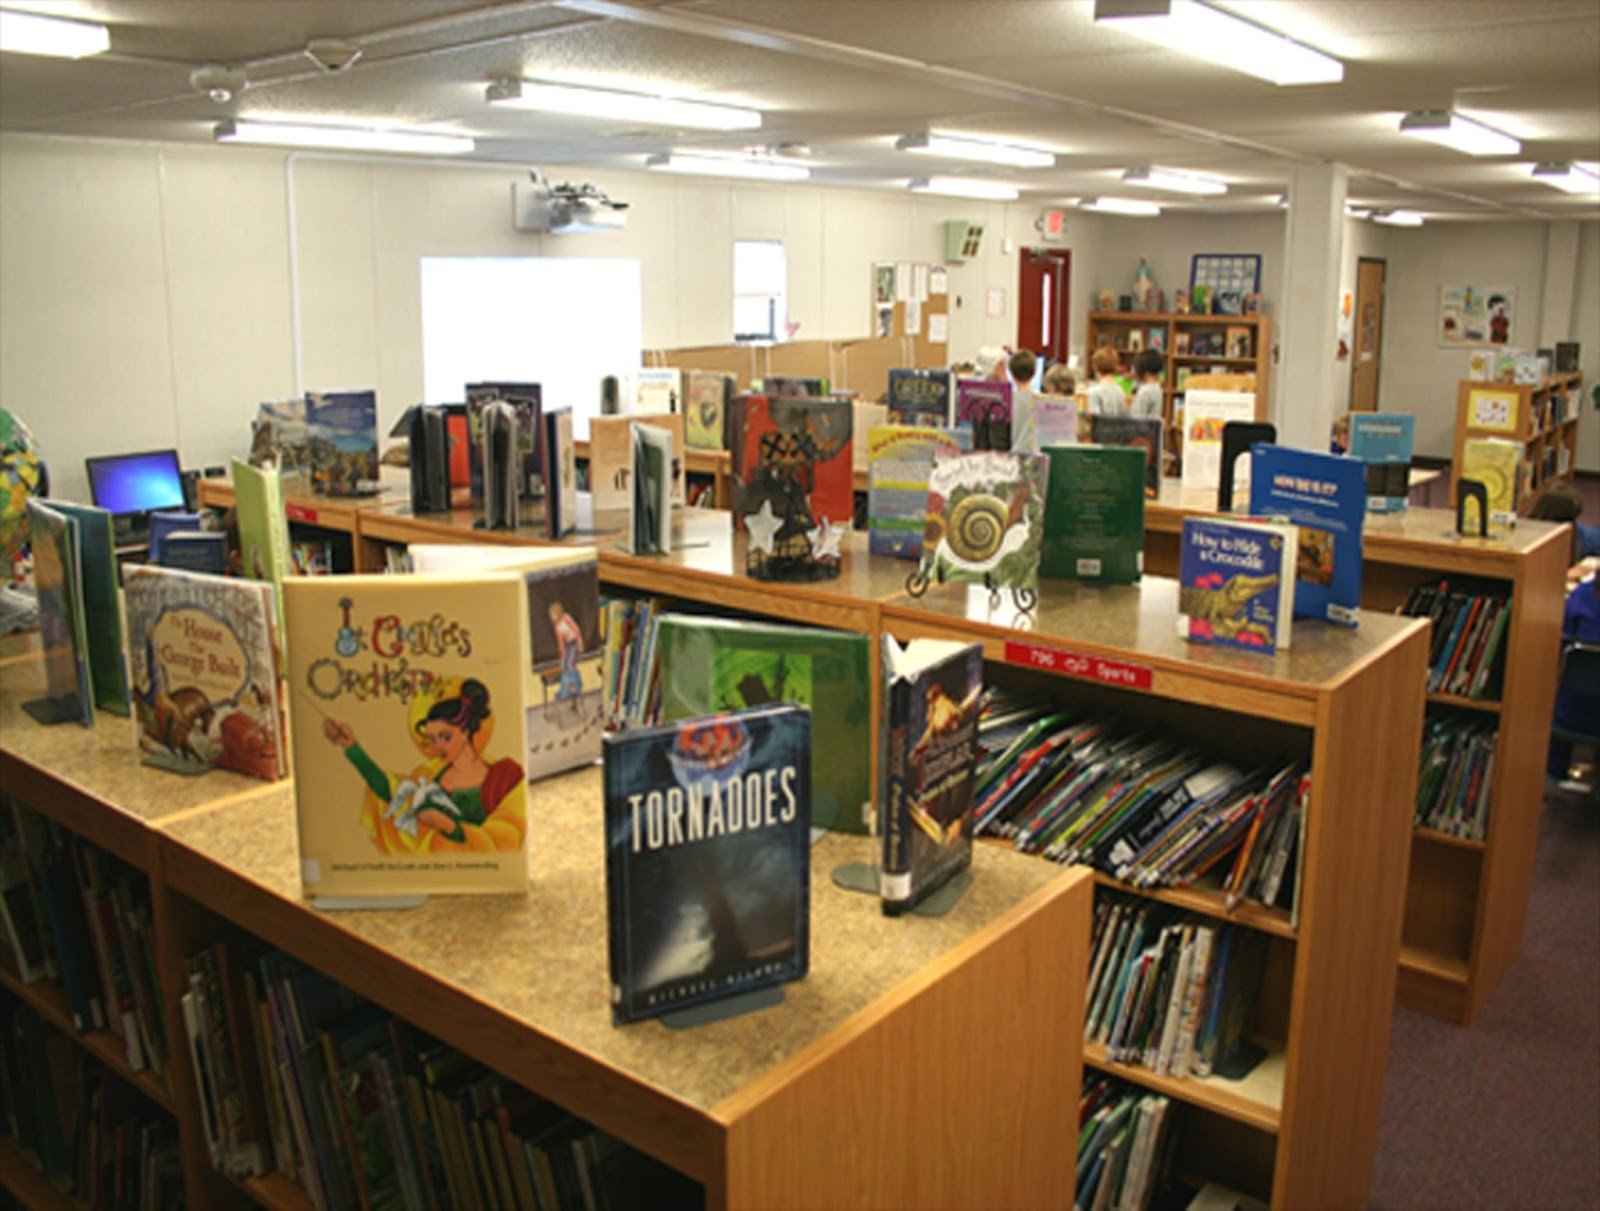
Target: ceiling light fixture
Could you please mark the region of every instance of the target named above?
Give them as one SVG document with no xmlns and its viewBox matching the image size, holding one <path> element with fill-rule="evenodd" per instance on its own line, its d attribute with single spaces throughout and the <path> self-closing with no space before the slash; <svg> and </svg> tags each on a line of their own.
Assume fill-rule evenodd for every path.
<svg viewBox="0 0 1600 1211">
<path fill-rule="evenodd" d="M 1162 213 L 1161 208 L 1157 203 L 1144 200 L 1115 197 L 1084 198 L 1079 203 L 1079 208 L 1090 212 L 1142 217 L 1156 217 Z"/>
<path fill-rule="evenodd" d="M 929 132 L 902 136 L 894 143 L 897 149 L 911 153 L 1021 168 L 1047 168 L 1055 165 L 1055 154 L 1038 149 L 966 137 Z"/>
<path fill-rule="evenodd" d="M 970 178 L 934 176 L 926 178 L 917 178 L 910 181 L 908 187 L 911 192 L 980 200 L 1013 201 L 1020 197 L 1018 188 L 1003 182 Z"/>
<path fill-rule="evenodd" d="M 1094 19 L 1147 40 L 1283 86 L 1340 82 L 1343 77 L 1343 64 L 1336 58 L 1227 12 L 1190 0 L 1096 0 Z"/>
<path fill-rule="evenodd" d="M 1517 155 L 1521 149 L 1520 141 L 1510 135 L 1448 110 L 1415 110 L 1402 117 L 1400 129 L 1403 133 L 1475 156 L 1496 155 Z"/>
<path fill-rule="evenodd" d="M 0 9 L 0 51 L 70 58 L 82 58 L 105 52 L 110 47 L 109 30 L 104 24 L 76 21 L 9 9 Z"/>
<path fill-rule="evenodd" d="M 809 178 L 810 170 L 804 165 L 789 160 L 678 153 L 652 155 L 645 160 L 645 167 L 649 170 L 691 175 L 713 176 L 770 181 L 801 181 Z"/>
<path fill-rule="evenodd" d="M 363 151 L 382 151 L 421 154 L 454 155 L 466 154 L 474 150 L 475 142 L 471 137 L 428 133 L 392 128 L 366 128 L 233 120 L 218 122 L 213 129 L 216 142 Z"/>
<path fill-rule="evenodd" d="M 1374 212 L 1371 208 L 1345 203 L 1343 214 L 1348 218 L 1363 220 L 1373 217 Z"/>
<path fill-rule="evenodd" d="M 1535 180 L 1569 194 L 1584 195 L 1600 194 L 1600 168 L 1579 163 L 1563 161 L 1546 161 L 1535 164 L 1531 170 Z"/>
<path fill-rule="evenodd" d="M 1122 173 L 1122 181 L 1148 188 L 1201 196 L 1215 196 L 1225 194 L 1229 188 L 1226 183 L 1218 179 L 1201 175 L 1152 167 L 1148 168 L 1130 168 Z"/>
<path fill-rule="evenodd" d="M 760 128 L 763 116 L 757 110 L 712 102 L 694 101 L 633 92 L 521 79 L 503 79 L 490 84 L 485 97 L 490 104 L 536 111 L 646 123 L 653 127 L 687 128 L 728 131 Z"/>
<path fill-rule="evenodd" d="M 1390 226 L 1416 228 L 1424 225 L 1424 216 L 1416 212 L 1402 209 L 1371 211 L 1371 217 L 1374 222 Z"/>
</svg>

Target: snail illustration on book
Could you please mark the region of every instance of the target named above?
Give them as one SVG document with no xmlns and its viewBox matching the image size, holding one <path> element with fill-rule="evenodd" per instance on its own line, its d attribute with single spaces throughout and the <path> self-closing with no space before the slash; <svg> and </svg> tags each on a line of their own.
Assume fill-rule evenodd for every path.
<svg viewBox="0 0 1600 1211">
<path fill-rule="evenodd" d="M 990 589 L 991 607 L 998 604 L 1001 588 L 1010 588 L 1016 610 L 1026 614 L 1038 603 L 1033 581 L 1036 574 L 1040 503 L 1016 456 L 988 452 L 961 455 L 948 462 L 936 459 L 925 522 L 922 563 L 905 581 L 909 594 L 919 597 L 930 584 L 954 580 L 979 582 Z"/>
</svg>

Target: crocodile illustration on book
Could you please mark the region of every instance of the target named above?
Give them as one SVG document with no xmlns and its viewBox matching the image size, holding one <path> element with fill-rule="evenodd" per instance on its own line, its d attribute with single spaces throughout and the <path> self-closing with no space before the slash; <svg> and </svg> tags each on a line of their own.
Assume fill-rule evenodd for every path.
<svg viewBox="0 0 1600 1211">
<path fill-rule="evenodd" d="M 1191 618 L 1207 621 L 1218 638 L 1234 638 L 1243 633 L 1254 633 L 1270 644 L 1271 636 L 1267 628 L 1258 623 L 1247 622 L 1244 616 L 1246 607 L 1250 600 L 1275 586 L 1278 580 L 1277 575 L 1251 576 L 1242 574 L 1231 577 L 1219 587 L 1210 589 L 1185 587 L 1180 590 L 1180 611 Z"/>
</svg>

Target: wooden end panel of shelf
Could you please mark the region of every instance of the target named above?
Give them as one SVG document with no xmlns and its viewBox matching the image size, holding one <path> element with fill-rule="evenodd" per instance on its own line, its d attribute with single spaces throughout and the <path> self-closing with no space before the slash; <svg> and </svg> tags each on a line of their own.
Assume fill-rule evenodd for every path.
<svg viewBox="0 0 1600 1211">
<path fill-rule="evenodd" d="M 1057 1206 L 1073 1185 L 1073 1151 L 1061 1146 L 1061 1124 L 1074 1122 L 1081 1072 L 1082 1013 L 1093 883 L 1087 870 L 1075 870 L 1057 880 L 813 1047 L 715 1109 L 727 1124 L 724 1180 L 708 1188 L 708 1206 L 715 1208 Z M 895 1139 L 907 1147 L 884 1147 Z"/>
<path fill-rule="evenodd" d="M 1420 624 L 1396 639 L 1380 660 L 1366 662 L 1320 699 L 1313 755 L 1313 799 L 1302 854 L 1302 909 L 1292 995 L 1294 1022 L 1288 1049 L 1282 1134 L 1293 1146 L 1280 1146 L 1272 1202 L 1277 1207 L 1360 1208 L 1367 1202 L 1379 1131 L 1412 828 L 1417 760 L 1421 737 L 1428 630 Z"/>
<path fill-rule="evenodd" d="M 1463 960 L 1449 960 L 1406 946 L 1401 951 L 1397 985 L 1397 1001 L 1406 1007 L 1443 1020 L 1465 1025 L 1469 1004 L 1469 965 Z"/>
</svg>

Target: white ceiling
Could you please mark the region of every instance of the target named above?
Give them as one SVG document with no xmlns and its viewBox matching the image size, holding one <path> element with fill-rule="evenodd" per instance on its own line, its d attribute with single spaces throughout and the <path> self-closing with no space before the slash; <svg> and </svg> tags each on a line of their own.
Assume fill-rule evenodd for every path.
<svg viewBox="0 0 1600 1211">
<path fill-rule="evenodd" d="M 552 169 L 568 164 L 639 168 L 649 152 L 803 142 L 816 182 L 896 189 L 930 171 L 1006 177 L 1040 205 L 1101 194 L 1141 195 L 1192 211 L 1260 208 L 1284 189 L 1295 164 L 1336 159 L 1352 168 L 1351 200 L 1446 218 L 1595 217 L 1595 200 L 1568 197 L 1530 179 L 1532 160 L 1600 160 L 1600 0 L 1212 0 L 1216 4 L 1332 53 L 1346 63 L 1342 84 L 1282 88 L 1151 45 L 1094 22 L 1090 0 L 347 0 L 4 0 L 5 5 L 101 20 L 111 27 L 112 52 L 83 62 L 0 54 L 0 130 L 137 139 L 208 141 L 220 117 L 312 118 L 433 128 L 477 137 L 477 158 Z M 519 74 L 750 104 L 765 113 L 762 130 L 731 135 L 679 132 L 491 109 L 482 96 L 489 81 Z M 1041 145 L 1059 153 L 1053 170 L 983 170 L 894 151 L 895 137 L 932 128 Z M 1401 114 L 1450 106 L 1522 139 L 1523 154 L 1515 159 L 1471 157 L 1399 134 Z M 1148 165 L 1208 172 L 1231 183 L 1228 197 L 1194 203 L 1121 184 L 1123 168 Z M 209 62 L 246 69 L 249 87 L 220 106 L 190 86 L 190 71 Z M 325 74 L 302 52 L 309 39 L 352 38 L 364 53 L 341 74 Z"/>
</svg>

